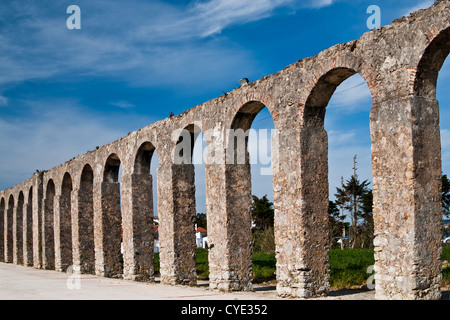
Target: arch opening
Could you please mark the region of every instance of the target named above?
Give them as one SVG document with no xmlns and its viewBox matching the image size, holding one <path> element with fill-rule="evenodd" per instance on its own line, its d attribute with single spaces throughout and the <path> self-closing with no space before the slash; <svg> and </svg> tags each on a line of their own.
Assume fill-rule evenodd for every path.
<svg viewBox="0 0 450 320">
<path fill-rule="evenodd" d="M 202 132 L 200 127 L 195 124 L 190 124 L 181 130 L 178 139 L 174 152 L 174 164 L 193 164 L 193 155 L 195 143 L 198 137 Z"/>
<path fill-rule="evenodd" d="M 155 148 L 152 143 L 148 142 L 144 142 L 139 148 L 135 159 L 134 170 L 135 174 L 150 174 L 150 169 L 151 165 L 152 157 L 156 149 Z"/>
<path fill-rule="evenodd" d="M 182 284 L 195 285 L 200 274 L 197 274 L 196 261 L 201 255 L 205 259 L 204 254 L 198 255 L 200 248 L 197 248 L 196 229 L 196 224 L 199 199 L 205 199 L 203 192 L 200 194 L 196 187 L 203 189 L 204 181 L 200 182 L 198 175 L 203 176 L 204 164 L 202 151 L 200 157 L 194 149 L 204 145 L 201 143 L 195 143 L 200 140 L 198 138 L 202 133 L 200 126 L 195 123 L 190 123 L 183 128 L 175 132 L 178 136 L 173 137 L 176 142 L 172 155 L 173 161 L 170 167 L 165 169 L 170 177 L 171 181 L 171 191 L 173 198 L 173 210 L 176 214 L 172 217 L 167 216 L 165 211 L 161 212 L 159 217 L 160 221 L 160 227 L 158 231 L 161 247 L 160 257 L 162 265 L 172 264 L 172 268 L 161 269 L 161 277 L 164 281 L 168 281 Z M 173 247 L 174 255 L 168 255 L 164 248 L 170 242 Z M 167 228 L 167 224 L 174 225 L 173 230 Z M 158 168 L 158 174 L 162 173 Z M 169 274 L 177 274 L 174 276 Z"/>
<path fill-rule="evenodd" d="M 104 170 L 104 174 L 103 181 L 104 182 L 112 183 L 119 182 L 119 175 L 120 165 L 121 163 L 119 157 L 115 154 L 111 154 L 107 159 Z"/>
<path fill-rule="evenodd" d="M 305 133 L 302 137 L 302 149 L 301 153 L 306 160 L 303 165 L 303 174 L 302 184 L 307 187 L 304 197 L 308 199 L 308 206 L 304 209 L 311 213 L 308 219 L 311 230 L 306 230 L 312 242 L 321 244 L 311 248 L 305 248 L 305 260 L 311 262 L 312 268 L 308 272 L 314 274 L 318 282 L 317 286 L 328 282 L 334 287 L 339 279 L 329 278 L 329 271 L 325 272 L 317 265 L 328 265 L 330 250 L 355 249 L 372 249 L 374 233 L 373 211 L 371 183 L 372 179 L 372 168 L 370 122 L 370 113 L 373 105 L 371 92 L 364 78 L 355 70 L 347 68 L 335 68 L 323 75 L 311 92 L 305 104 L 304 121 Z M 372 251 L 368 251 L 368 255 L 373 255 Z"/>
<path fill-rule="evenodd" d="M 124 207 L 124 210 L 129 210 L 132 217 L 132 225 L 125 226 L 123 235 L 125 244 L 124 259 L 124 277 L 142 281 L 154 281 L 155 273 L 154 263 L 155 259 L 155 251 L 159 253 L 159 250 L 155 250 L 155 244 L 158 245 L 158 241 L 155 237 L 157 226 L 157 220 L 154 215 L 154 210 L 156 199 L 154 188 L 157 177 L 151 174 L 151 169 L 154 155 L 156 154 L 156 150 L 154 146 L 151 142 L 147 141 L 141 144 L 136 153 L 134 163 L 134 172 L 129 179 L 131 194 L 131 204 Z"/>
<path fill-rule="evenodd" d="M 274 225 L 273 185 L 272 156 L 275 152 L 272 142 L 276 133 L 274 126 L 273 118 L 265 104 L 259 101 L 249 101 L 240 108 L 233 118 L 228 136 L 226 176 L 227 182 L 227 202 L 230 206 L 229 229 L 234 230 L 239 230 L 227 250 L 231 262 L 236 268 L 235 272 L 239 274 L 241 290 L 248 290 L 253 284 L 275 279 L 274 273 L 276 269 L 275 244 L 277 231 Z M 260 271 L 267 267 L 274 270 L 268 275 Z"/>
<path fill-rule="evenodd" d="M 427 47 L 418 65 L 414 86 L 414 94 L 417 96 L 432 99 L 436 99 L 437 80 L 441 69 L 446 59 L 450 52 L 450 28 L 447 28 L 438 34 Z"/>
</svg>

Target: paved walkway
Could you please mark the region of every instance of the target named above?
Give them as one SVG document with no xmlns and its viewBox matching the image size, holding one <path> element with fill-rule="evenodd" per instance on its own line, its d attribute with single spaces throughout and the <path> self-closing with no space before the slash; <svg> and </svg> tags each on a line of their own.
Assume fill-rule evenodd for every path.
<svg viewBox="0 0 450 320">
<path fill-rule="evenodd" d="M 280 300 L 275 291 L 275 286 L 255 286 L 255 292 L 236 292 L 226 293 L 210 290 L 205 281 L 196 287 L 178 286 L 171 286 L 158 283 L 143 283 L 118 279 L 114 279 L 90 275 L 77 275 L 49 270 L 43 270 L 6 263 L 0 263 L 0 300 L 98 300 L 170 300 L 174 299 L 199 300 Z M 357 300 L 369 300 L 374 299 L 374 291 L 333 291 L 326 299 Z"/>
</svg>

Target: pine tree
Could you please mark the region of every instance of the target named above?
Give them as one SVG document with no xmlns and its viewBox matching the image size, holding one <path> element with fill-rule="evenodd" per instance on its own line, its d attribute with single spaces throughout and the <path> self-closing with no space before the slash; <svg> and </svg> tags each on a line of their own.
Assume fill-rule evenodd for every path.
<svg viewBox="0 0 450 320">
<path fill-rule="evenodd" d="M 369 191 L 368 187 L 370 183 L 366 180 L 361 182 L 358 178 L 357 174 L 356 161 L 356 154 L 354 160 L 354 173 L 349 180 L 347 180 L 345 184 L 343 183 L 341 188 L 336 188 L 338 192 L 334 195 L 338 200 L 336 202 L 350 212 L 351 227 L 350 232 L 350 239 L 351 247 L 354 248 L 358 243 L 358 221 L 361 216 L 362 218 L 363 210 L 363 198 Z"/>
<path fill-rule="evenodd" d="M 335 243 L 335 239 L 341 236 L 342 234 L 342 230 L 346 227 L 346 223 L 344 222 L 345 218 L 345 215 L 341 215 L 341 211 L 336 203 L 337 202 L 329 201 L 328 213 L 329 217 L 330 243 L 330 247 L 332 248 Z"/>
</svg>

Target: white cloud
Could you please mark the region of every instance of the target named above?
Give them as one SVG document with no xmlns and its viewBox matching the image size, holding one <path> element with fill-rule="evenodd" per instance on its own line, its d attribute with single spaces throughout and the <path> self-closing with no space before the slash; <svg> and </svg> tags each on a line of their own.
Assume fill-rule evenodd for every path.
<svg viewBox="0 0 450 320">
<path fill-rule="evenodd" d="M 342 145 L 350 143 L 355 141 L 356 132 L 353 130 L 343 132 L 341 131 L 329 130 L 328 132 L 328 136 L 329 144 L 332 145 Z"/>
<path fill-rule="evenodd" d="M 315 8 L 320 8 L 331 5 L 333 4 L 333 0 L 312 0 L 311 2 L 311 6 Z"/>
<path fill-rule="evenodd" d="M 8 104 L 8 99 L 5 97 L 0 95 L 0 107 L 3 106 L 7 106 Z"/>
<path fill-rule="evenodd" d="M 35 170 L 45 170 L 50 169 L 90 150 L 94 150 L 96 146 L 102 146 L 124 136 L 130 129 L 126 127 L 126 123 L 138 123 L 137 119 L 133 119 L 122 115 L 119 121 L 117 115 L 99 116 L 87 111 L 74 101 L 61 100 L 43 101 L 28 101 L 29 110 L 27 110 L 28 118 L 18 118 L 0 119 L 0 148 L 5 156 L 0 157 L 0 191 L 31 177 Z M 148 123 L 153 122 L 148 119 Z"/>
<path fill-rule="evenodd" d="M 240 25 L 266 18 L 272 15 L 275 9 L 292 4 L 294 0 L 255 0 L 251 1 L 227 0 L 194 1 L 189 5 L 177 5 L 156 1 L 147 3 L 131 0 L 125 6 L 122 1 L 111 1 L 106 5 L 94 2 L 79 2 L 82 16 L 81 30 L 67 30 L 65 22 L 64 10 L 60 13 L 60 5 L 50 1 L 43 0 L 39 4 L 29 1 L 22 5 L 0 3 L 0 9 L 6 22 L 0 31 L 0 63 L 4 68 L 0 76 L 0 84 L 36 79 L 45 79 L 57 76 L 67 76 L 90 75 L 115 77 L 133 84 L 146 86 L 171 84 L 184 85 L 191 85 L 194 78 L 197 82 L 207 78 L 206 85 L 217 86 L 217 82 L 234 72 L 241 72 L 243 66 L 250 71 L 255 64 L 245 48 L 238 48 L 225 39 L 205 38 L 219 33 L 224 29 L 234 25 Z M 190 80 L 186 80 L 186 74 L 190 74 Z"/>
<path fill-rule="evenodd" d="M 120 101 L 114 101 L 109 103 L 113 106 L 115 106 L 124 109 L 128 109 L 136 107 L 135 106 L 134 104 L 130 103 L 127 101 L 122 100 Z"/>
<path fill-rule="evenodd" d="M 302 8 L 311 7 L 317 8 L 333 4 L 331 0 L 310 1 L 300 4 L 293 0 L 219 0 L 193 1 L 188 4 L 174 4 L 157 0 L 149 2 L 131 0 L 126 3 L 116 0 L 109 1 L 107 5 L 97 2 L 78 1 L 82 17 L 81 30 L 67 30 L 65 21 L 67 17 L 60 4 L 49 0 L 43 0 L 38 3 L 27 1 L 20 4 L 13 2 L 0 4 L 0 10 L 4 23 L 0 32 L 0 64 L 3 68 L 0 78 L 0 84 L 61 76 L 72 77 L 80 75 L 113 77 L 140 86 L 157 86 L 171 84 L 182 86 L 187 86 L 204 81 L 206 86 L 217 87 L 220 81 L 245 69 L 246 75 L 256 69 L 256 63 L 247 48 L 240 47 L 217 35 L 227 28 L 252 22 L 267 18 L 279 13 L 278 9 L 289 8 L 283 14 Z M 186 79 L 187 73 L 191 79 Z"/>
<path fill-rule="evenodd" d="M 150 37 L 151 40 L 167 42 L 209 37 L 209 36 L 220 33 L 226 28 L 235 25 L 240 25 L 266 18 L 273 14 L 274 9 L 281 7 L 291 6 L 294 2 L 293 0 L 210 0 L 208 1 L 196 1 L 186 10 L 163 12 L 155 19 L 154 23 L 150 23 L 145 26 L 140 28 L 136 34 L 139 37 Z"/>
<path fill-rule="evenodd" d="M 328 108 L 339 108 L 340 111 L 349 112 L 368 111 L 372 106 L 372 100 L 371 93 L 367 84 L 363 78 L 358 74 L 356 74 L 345 81 L 339 86 L 331 98 L 329 104 Z"/>
</svg>

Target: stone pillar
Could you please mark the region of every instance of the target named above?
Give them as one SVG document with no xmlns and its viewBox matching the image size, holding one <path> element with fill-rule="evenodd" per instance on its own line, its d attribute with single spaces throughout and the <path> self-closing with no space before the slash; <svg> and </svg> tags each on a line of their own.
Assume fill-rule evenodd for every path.
<svg viewBox="0 0 450 320">
<path fill-rule="evenodd" d="M 72 198 L 72 225 L 73 269 L 76 272 L 91 274 L 95 274 L 94 227 L 93 192 L 92 187 L 88 189 L 74 189 L 71 194 Z"/>
<path fill-rule="evenodd" d="M 55 257 L 54 222 L 54 196 L 51 197 L 43 199 L 43 206 L 42 213 L 43 211 L 42 230 L 42 268 L 49 270 L 55 270 Z"/>
<path fill-rule="evenodd" d="M 195 258 L 196 250 L 195 227 L 194 220 L 196 213 L 195 200 L 194 167 L 192 164 L 160 164 L 157 171 L 158 179 L 158 210 L 159 222 L 160 264 L 161 282 L 167 284 L 176 285 L 174 284 L 196 285 L 196 271 Z"/>
<path fill-rule="evenodd" d="M 23 195 L 21 194 L 18 199 L 16 207 L 14 211 L 13 222 L 13 263 L 21 265 L 23 264 L 23 208 L 24 206 Z"/>
<path fill-rule="evenodd" d="M 70 193 L 55 196 L 54 224 L 55 232 L 55 270 L 62 272 L 66 271 L 68 267 L 72 265 L 72 243 L 71 220 L 71 198 Z"/>
<path fill-rule="evenodd" d="M 210 288 L 226 291 L 240 291 L 252 290 L 252 258 L 251 203 L 252 203 L 250 165 L 246 164 L 205 165 L 208 221 L 210 284 Z"/>
<path fill-rule="evenodd" d="M 439 299 L 441 295 L 439 285 L 441 278 L 441 223 L 442 219 L 441 204 L 441 162 L 439 120 L 439 108 L 437 100 L 410 96 L 378 103 L 372 108 L 371 119 L 372 154 L 374 183 L 375 275 L 376 297 L 380 299 Z"/>
<path fill-rule="evenodd" d="M 122 222 L 120 204 L 120 184 L 117 182 L 102 182 L 94 185 L 94 228 L 95 250 L 95 274 L 107 277 L 121 277 L 123 268 L 121 249 L 121 242 L 122 238 L 121 231 L 121 226 Z"/>
<path fill-rule="evenodd" d="M 6 212 L 5 219 L 5 262 L 10 263 L 14 262 L 13 261 L 13 224 L 14 208 L 14 204 L 12 198 L 10 198 Z"/>
<path fill-rule="evenodd" d="M 0 205 L 0 262 L 5 262 L 5 218 L 5 201 L 2 197 Z"/>
<path fill-rule="evenodd" d="M 43 173 L 35 173 L 33 176 L 33 182 L 32 197 L 34 200 L 32 204 L 33 236 L 33 268 L 43 268 L 42 256 L 43 257 L 42 245 L 43 247 L 42 238 L 42 226 L 43 216 L 42 212 L 43 204 L 42 205 L 43 197 Z"/>
<path fill-rule="evenodd" d="M 31 196 L 30 196 L 27 203 L 25 204 L 24 208 L 23 231 L 23 248 L 24 266 L 33 266 L 33 234 L 32 203 Z"/>
<path fill-rule="evenodd" d="M 153 262 L 154 258 L 153 213 L 152 176 L 149 174 L 132 174 L 122 176 L 121 181 L 122 185 L 121 194 L 123 213 L 123 230 L 124 278 L 137 281 L 154 281 L 154 267 Z"/>
<path fill-rule="evenodd" d="M 305 122 L 297 128 L 282 130 L 278 132 L 278 145 L 274 161 L 276 165 L 273 169 L 274 207 L 275 211 L 275 233 L 277 268 L 277 293 L 282 296 L 306 298 L 326 295 L 329 290 L 328 237 L 328 149 L 327 134 L 323 126 L 325 108 L 318 108 L 312 107 L 305 111 Z"/>
</svg>

